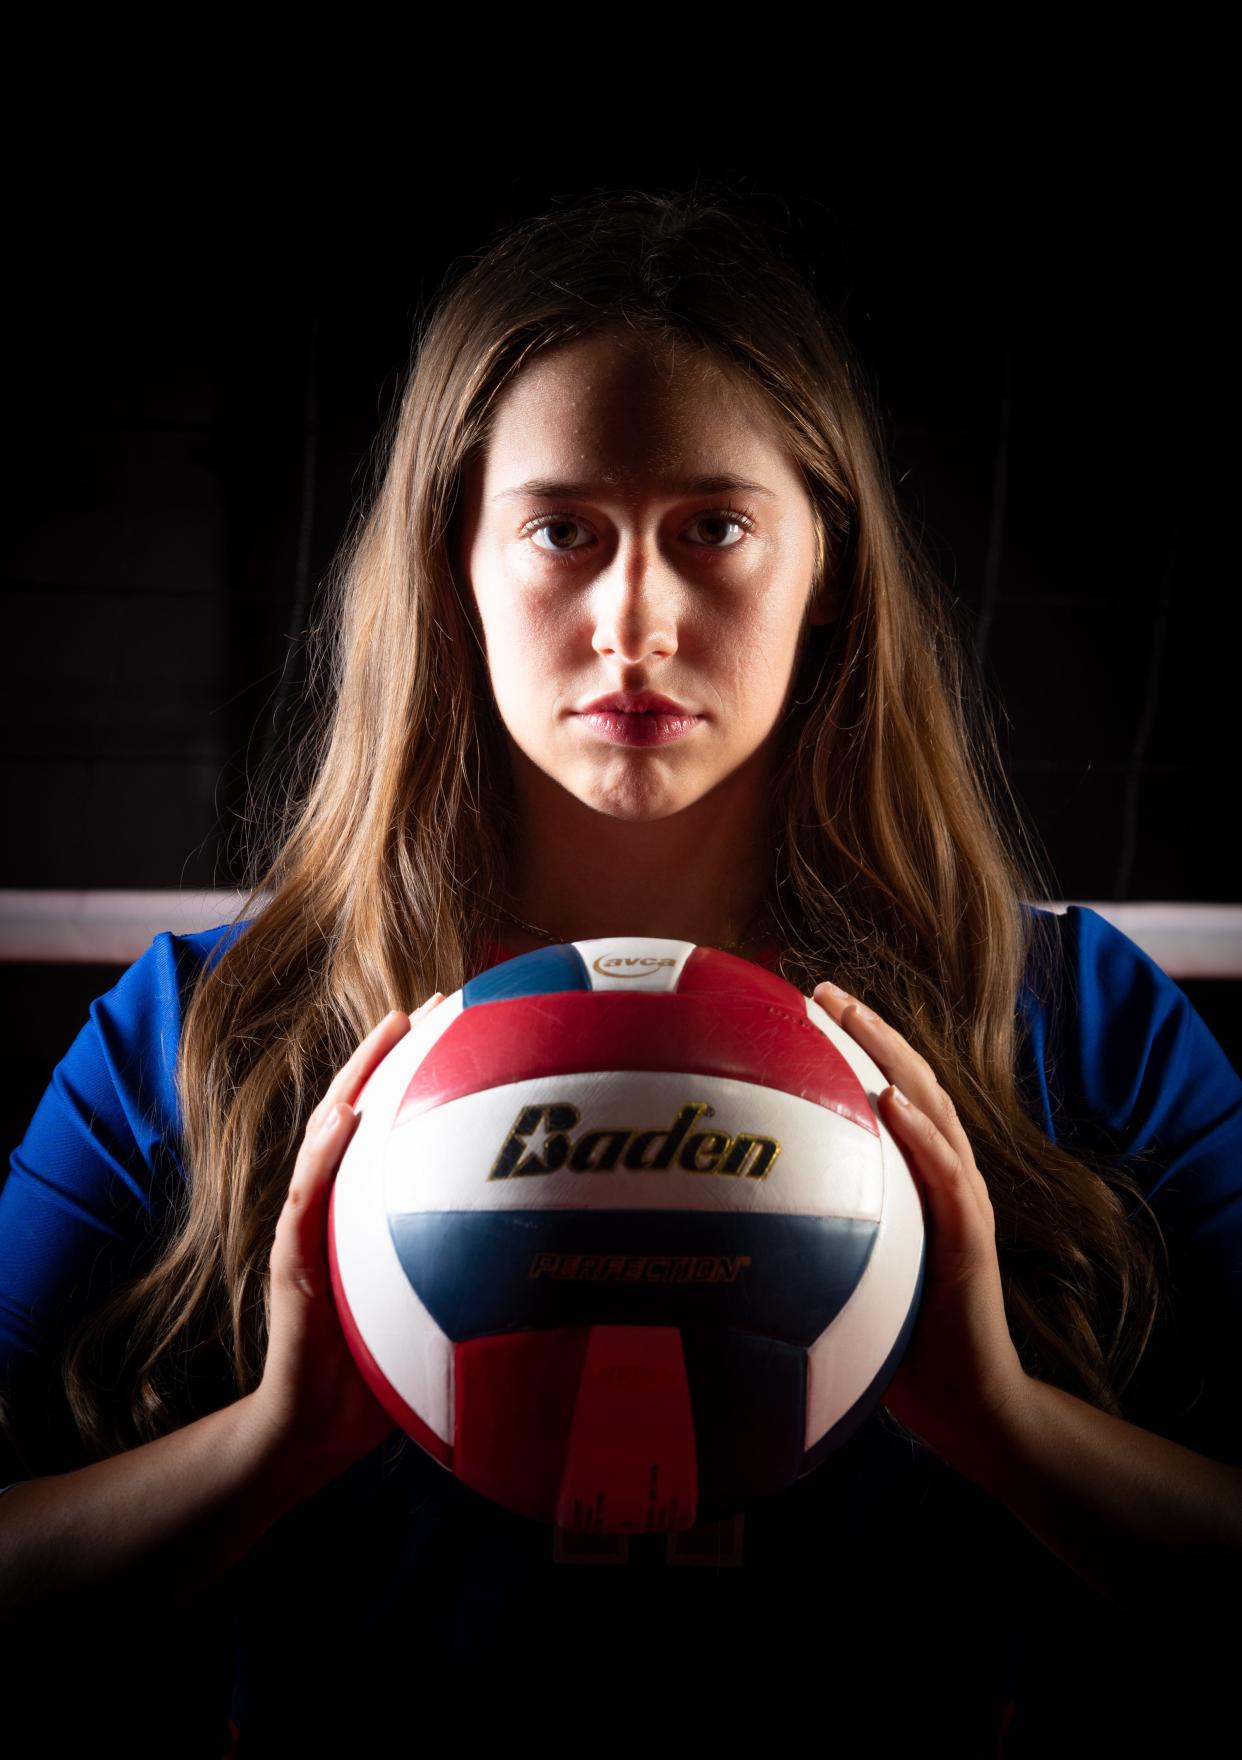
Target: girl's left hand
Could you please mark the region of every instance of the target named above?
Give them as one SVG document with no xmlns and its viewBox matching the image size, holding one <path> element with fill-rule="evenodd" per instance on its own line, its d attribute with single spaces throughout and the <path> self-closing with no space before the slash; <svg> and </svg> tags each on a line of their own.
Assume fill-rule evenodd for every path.
<svg viewBox="0 0 1242 1760">
<path fill-rule="evenodd" d="M 882 1401 L 895 1417 L 952 1465 L 976 1457 L 1019 1411 L 1031 1386 L 1012 1339 L 1006 1319 L 991 1200 L 949 1096 L 942 1090 L 928 1062 L 895 1030 L 849 996 L 824 983 L 816 987 L 813 999 L 854 1039 L 893 1084 L 878 1096 L 879 1115 L 902 1149 L 923 1195 L 927 1253 L 920 1307 L 910 1341 Z M 908 1107 L 895 1098 L 897 1088 L 908 1097 Z"/>
</svg>

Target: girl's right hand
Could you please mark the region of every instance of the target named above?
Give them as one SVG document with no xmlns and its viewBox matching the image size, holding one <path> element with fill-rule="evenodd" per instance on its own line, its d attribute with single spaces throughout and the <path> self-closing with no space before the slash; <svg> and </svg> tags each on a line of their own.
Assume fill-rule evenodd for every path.
<svg viewBox="0 0 1242 1760">
<path fill-rule="evenodd" d="M 326 1094 L 310 1116 L 275 1233 L 269 1266 L 271 1292 L 269 1340 L 262 1379 L 252 1398 L 256 1414 L 270 1425 L 290 1457 L 318 1467 L 317 1477 L 341 1471 L 380 1445 L 396 1426 L 366 1385 L 345 1340 L 331 1287 L 327 1249 L 327 1213 L 332 1184 L 359 1117 L 352 1107 L 370 1074 L 419 1018 L 444 999 L 437 991 L 412 1017 L 395 1010 L 373 1029 L 334 1078 Z"/>
</svg>

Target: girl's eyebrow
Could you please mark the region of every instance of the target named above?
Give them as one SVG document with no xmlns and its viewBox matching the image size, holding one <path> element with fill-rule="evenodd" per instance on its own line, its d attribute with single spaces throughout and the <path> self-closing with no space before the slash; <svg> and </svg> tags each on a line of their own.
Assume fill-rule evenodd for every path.
<svg viewBox="0 0 1242 1760">
<path fill-rule="evenodd" d="M 606 499 L 615 494 L 615 486 L 534 478 L 518 486 L 501 491 L 492 497 L 493 501 L 533 498 L 558 499 Z M 681 497 L 735 490 L 775 498 L 775 491 L 733 473 L 726 472 L 667 484 L 668 492 Z"/>
</svg>

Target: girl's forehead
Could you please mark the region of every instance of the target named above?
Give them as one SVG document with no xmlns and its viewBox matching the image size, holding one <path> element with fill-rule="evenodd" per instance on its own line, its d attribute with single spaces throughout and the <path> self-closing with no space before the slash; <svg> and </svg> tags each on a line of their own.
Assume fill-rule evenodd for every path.
<svg viewBox="0 0 1242 1760">
<path fill-rule="evenodd" d="M 632 475 L 646 479 L 652 471 L 687 476 L 724 468 L 719 448 L 783 449 L 781 425 L 751 385 L 687 350 L 655 356 L 637 345 L 608 338 L 565 344 L 531 360 L 508 384 L 493 413 L 487 450 L 491 464 L 508 478 L 511 473 L 575 479 L 603 475 L 620 482 Z"/>
</svg>

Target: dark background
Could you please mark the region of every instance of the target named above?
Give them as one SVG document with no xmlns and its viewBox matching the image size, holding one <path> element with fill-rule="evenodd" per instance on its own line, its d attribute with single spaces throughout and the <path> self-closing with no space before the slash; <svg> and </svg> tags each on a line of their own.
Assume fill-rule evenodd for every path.
<svg viewBox="0 0 1242 1760">
<path fill-rule="evenodd" d="M 1232 436 L 1218 237 L 1232 202 L 1208 128 L 1216 96 L 1185 76 L 1184 48 L 1162 44 L 1141 74 L 1103 54 L 1069 115 L 1060 85 L 1004 125 L 1025 44 L 977 78 L 994 96 L 969 115 L 933 81 L 919 126 L 895 130 L 899 99 L 877 82 L 870 111 L 841 116 L 842 60 L 816 52 L 817 102 L 792 101 L 762 141 L 734 142 L 735 98 L 762 51 L 734 48 L 715 70 L 725 125 L 694 152 L 650 142 L 662 106 L 645 87 L 604 108 L 594 100 L 590 56 L 570 57 L 559 97 L 576 126 L 560 140 L 533 142 L 527 117 L 492 136 L 481 167 L 467 156 L 486 103 L 433 130 L 409 99 L 427 72 L 385 63 L 383 138 L 366 126 L 311 153 L 317 115 L 255 153 L 224 92 L 201 104 L 194 148 L 167 129 L 182 88 L 159 75 L 161 116 L 131 117 L 111 93 L 57 161 L 47 151 L 63 128 L 31 127 L 10 170 L 4 602 L 5 671 L 0 760 L 9 835 L 0 848 L 0 889 L 231 887 L 227 845 L 251 770 L 287 717 L 298 684 L 305 613 L 368 475 L 371 444 L 401 380 L 414 317 L 460 254 L 481 249 L 502 224 L 597 187 L 684 187 L 702 176 L 786 205 L 791 243 L 854 339 L 877 389 L 899 487 L 985 667 L 1013 789 L 1052 861 L 1060 900 L 1235 901 L 1235 659 L 1232 503 L 1222 461 Z M 1 1126 L 16 1145 L 56 1062 L 120 967 L 0 965 L 8 1048 Z M 1238 982 L 1184 981 L 1182 986 L 1238 1066 L 1242 1061 Z M 1065 1669 L 1093 1675 L 1092 1604 L 1068 1641 Z M 709 69 L 680 55 L 662 69 L 676 96 Z M 1101 1651 L 1097 1667 L 1121 1697 L 1137 1694 L 1145 1669 L 1128 1678 Z M 526 62 L 531 113 L 549 96 Z M 905 1619 L 936 1618 L 938 1587 Z M 435 70 L 458 84 L 461 59 Z"/>
</svg>

